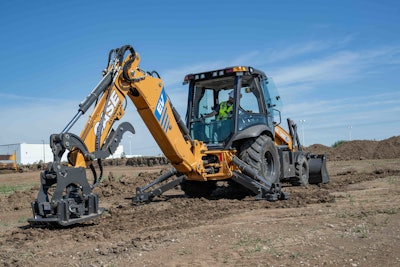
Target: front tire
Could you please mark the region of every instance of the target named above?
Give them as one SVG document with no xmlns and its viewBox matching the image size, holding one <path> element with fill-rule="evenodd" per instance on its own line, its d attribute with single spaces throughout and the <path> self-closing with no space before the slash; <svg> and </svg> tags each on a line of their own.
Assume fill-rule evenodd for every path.
<svg viewBox="0 0 400 267">
<path fill-rule="evenodd" d="M 305 155 L 300 155 L 296 163 L 295 164 L 295 170 L 296 180 L 293 185 L 302 186 L 307 186 L 309 183 L 309 164 L 307 159 Z"/>
<path fill-rule="evenodd" d="M 261 175 L 272 184 L 279 183 L 280 171 L 280 166 L 279 155 L 276 147 L 271 137 L 265 135 L 261 135 L 261 136 L 247 140 L 241 147 L 239 157 L 254 169 L 258 171 L 260 175 Z"/>
</svg>

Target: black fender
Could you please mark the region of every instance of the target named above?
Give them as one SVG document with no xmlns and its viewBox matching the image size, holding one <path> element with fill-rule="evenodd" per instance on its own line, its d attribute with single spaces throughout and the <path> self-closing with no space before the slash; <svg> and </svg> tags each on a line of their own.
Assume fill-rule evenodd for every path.
<svg viewBox="0 0 400 267">
<path fill-rule="evenodd" d="M 270 136 L 274 141 L 273 132 L 269 126 L 265 125 L 255 125 L 247 128 L 235 134 L 227 145 L 227 147 L 229 147 L 235 142 L 251 138 L 255 138 L 263 134 Z"/>
</svg>

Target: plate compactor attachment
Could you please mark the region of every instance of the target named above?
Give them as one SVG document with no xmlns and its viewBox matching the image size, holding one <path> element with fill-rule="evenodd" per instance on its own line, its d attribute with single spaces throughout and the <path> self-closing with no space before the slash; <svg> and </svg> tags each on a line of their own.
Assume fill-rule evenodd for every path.
<svg viewBox="0 0 400 267">
<path fill-rule="evenodd" d="M 92 192 L 92 189 L 87 180 L 84 168 L 74 168 L 53 164 L 52 169 L 41 173 L 41 186 L 38 194 L 37 201 L 32 203 L 33 218 L 27 219 L 31 226 L 52 225 L 57 225 L 65 226 L 82 222 L 99 216 L 103 213 L 104 209 L 98 207 L 98 196 Z M 49 192 L 54 184 L 56 185 L 50 201 L 49 199 Z"/>
<path fill-rule="evenodd" d="M 51 136 L 50 143 L 54 156 L 54 162 L 49 165 L 47 170 L 43 171 L 40 176 L 41 183 L 38 195 L 36 201 L 32 202 L 33 218 L 27 219 L 31 226 L 35 226 L 58 225 L 65 226 L 83 222 L 99 216 L 103 213 L 104 209 L 98 207 L 98 196 L 91 191 L 96 186 L 97 180 L 97 175 L 95 175 L 93 185 L 90 185 L 86 176 L 86 170 L 84 167 L 72 166 L 66 166 L 61 163 L 61 158 L 66 150 L 79 149 L 85 157 L 90 157 L 85 145 L 79 137 L 70 133 L 64 134 L 55 134 Z M 91 165 L 92 172 L 95 169 Z"/>
</svg>

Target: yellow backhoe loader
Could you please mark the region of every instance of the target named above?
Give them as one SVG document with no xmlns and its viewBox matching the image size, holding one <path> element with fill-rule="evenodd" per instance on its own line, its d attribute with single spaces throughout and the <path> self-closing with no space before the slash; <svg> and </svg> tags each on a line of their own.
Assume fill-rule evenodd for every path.
<svg viewBox="0 0 400 267">
<path fill-rule="evenodd" d="M 32 204 L 33 218 L 27 219 L 32 226 L 46 224 L 69 225 L 82 222 L 100 216 L 104 209 L 100 208 L 98 196 L 91 191 L 100 182 L 103 172 L 101 161 L 114 153 L 125 132 L 136 132 L 130 122 L 124 122 L 113 128 L 115 123 L 124 117 L 126 98 L 131 100 L 160 148 L 173 167 L 150 184 L 136 189 L 136 193 L 133 197 L 133 202 L 149 202 L 155 197 L 179 185 L 188 197 L 207 197 L 215 190 L 217 181 L 227 181 L 245 188 L 257 198 L 272 201 L 287 199 L 288 195 L 281 190 L 281 182 L 287 180 L 294 184 L 305 185 L 309 183 L 325 183 L 329 181 L 324 155 L 313 155 L 303 152 L 299 143 L 295 124 L 288 120 L 289 133 L 279 126 L 280 118 L 279 106 L 280 98 L 276 91 L 272 80 L 261 71 L 248 66 L 237 66 L 187 75 L 183 81 L 188 87 L 188 96 L 186 120 L 182 120 L 167 94 L 162 80 L 156 71 L 144 71 L 139 67 L 140 57 L 130 45 L 110 50 L 107 66 L 99 83 L 79 106 L 78 112 L 61 133 L 50 135 L 50 143 L 54 156 L 54 160 L 47 170 L 41 173 L 41 186 L 36 200 Z M 93 110 L 83 130 L 79 136 L 70 132 L 71 127 L 93 106 Z M 61 158 L 68 151 L 68 167 L 61 163 Z M 90 184 L 86 173 L 87 167 L 92 170 L 93 176 Z M 230 104 L 222 105 L 231 96 Z M 94 166 L 97 161 L 98 171 Z"/>
<path fill-rule="evenodd" d="M 17 163 L 16 151 L 14 151 L 13 154 L 0 155 L 0 170 L 12 170 L 18 172 L 19 170 Z"/>
</svg>

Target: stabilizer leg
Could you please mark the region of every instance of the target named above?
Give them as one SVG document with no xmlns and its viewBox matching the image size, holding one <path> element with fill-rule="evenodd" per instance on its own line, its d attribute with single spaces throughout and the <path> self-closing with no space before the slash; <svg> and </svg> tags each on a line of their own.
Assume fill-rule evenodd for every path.
<svg viewBox="0 0 400 267">
<path fill-rule="evenodd" d="M 238 183 L 242 185 L 256 194 L 257 194 L 256 199 L 265 199 L 269 201 L 284 200 L 288 200 L 288 194 L 281 191 L 280 183 L 274 183 L 272 184 L 266 179 L 259 174 L 246 163 L 237 157 L 236 156 L 232 158 L 232 162 L 239 167 L 242 171 L 242 173 L 234 171 L 232 179 Z"/>
<path fill-rule="evenodd" d="M 177 170 L 174 167 L 167 172 L 157 178 L 157 179 L 143 187 L 138 187 L 136 190 L 136 194 L 133 198 L 133 202 L 136 203 L 143 203 L 150 202 L 154 197 L 159 196 L 165 192 L 181 184 L 184 178 L 184 176 L 183 175 L 175 179 L 156 188 L 152 190 L 148 191 L 150 188 L 165 181 L 174 175 L 177 174 Z"/>
</svg>

